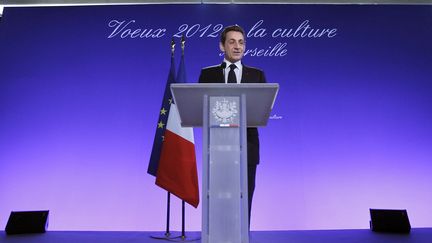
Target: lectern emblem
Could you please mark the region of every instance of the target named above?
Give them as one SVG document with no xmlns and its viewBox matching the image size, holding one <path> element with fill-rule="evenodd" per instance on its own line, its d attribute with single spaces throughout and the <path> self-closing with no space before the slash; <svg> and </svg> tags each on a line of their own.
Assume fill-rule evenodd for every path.
<svg viewBox="0 0 432 243">
<path fill-rule="evenodd" d="M 220 101 L 216 101 L 212 111 L 212 113 L 214 117 L 218 122 L 225 123 L 232 123 L 237 115 L 238 112 L 236 102 L 233 101 L 231 102 L 225 99 Z"/>
</svg>

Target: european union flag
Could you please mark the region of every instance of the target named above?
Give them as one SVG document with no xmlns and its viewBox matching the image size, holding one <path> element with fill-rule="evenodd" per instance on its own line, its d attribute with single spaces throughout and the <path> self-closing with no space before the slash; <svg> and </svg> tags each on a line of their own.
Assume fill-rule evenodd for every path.
<svg viewBox="0 0 432 243">
<path fill-rule="evenodd" d="M 175 73 L 174 54 L 171 57 L 171 64 L 165 89 L 159 116 L 156 129 L 152 150 L 149 164 L 147 173 L 152 174 L 150 175 L 156 176 L 159 165 L 159 162 L 161 153 L 162 145 L 166 128 L 170 106 L 173 101 L 171 92 L 170 87 L 171 83 L 175 83 Z"/>
</svg>

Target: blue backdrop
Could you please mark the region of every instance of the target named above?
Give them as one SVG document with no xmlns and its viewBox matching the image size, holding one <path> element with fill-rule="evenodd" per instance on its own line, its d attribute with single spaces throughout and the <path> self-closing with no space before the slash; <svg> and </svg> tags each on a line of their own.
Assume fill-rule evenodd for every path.
<svg viewBox="0 0 432 243">
<path fill-rule="evenodd" d="M 186 35 L 186 64 L 188 81 L 196 83 L 201 67 L 220 63 L 222 59 L 218 46 L 218 36 L 224 25 L 239 24 L 247 31 L 247 49 L 244 63 L 264 69 L 269 82 L 278 82 L 281 88 L 276 104 L 267 127 L 260 129 L 262 147 L 252 219 L 252 230 L 368 228 L 368 208 L 403 208 L 408 210 L 412 227 L 432 227 L 432 209 L 431 172 L 432 152 L 432 10 L 431 6 L 313 5 L 198 5 L 162 5 L 6 8 L 0 26 L 0 225 L 5 225 L 11 210 L 51 209 L 50 230 L 164 230 L 166 192 L 154 185 L 154 178 L 146 173 L 159 110 L 170 62 L 170 41 L 173 34 L 178 44 L 181 34 Z M 201 210 L 187 207 L 187 230 L 200 230 Z M 198 169 L 201 175 L 201 129 L 195 129 Z M 173 229 L 179 229 L 180 218 L 179 200 L 173 200 Z M 180 60 L 180 50 L 177 44 L 176 61 Z"/>
</svg>

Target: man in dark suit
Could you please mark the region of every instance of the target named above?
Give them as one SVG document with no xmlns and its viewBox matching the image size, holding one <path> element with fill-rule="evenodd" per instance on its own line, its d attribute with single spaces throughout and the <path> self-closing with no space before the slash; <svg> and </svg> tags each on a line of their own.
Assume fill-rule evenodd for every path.
<svg viewBox="0 0 432 243">
<path fill-rule="evenodd" d="M 200 83 L 266 83 L 264 72 L 258 69 L 244 65 L 241 61 L 243 57 L 245 49 L 245 32 L 240 26 L 235 25 L 226 27 L 221 34 L 219 46 L 221 51 L 224 53 L 224 59 L 222 64 L 208 67 L 202 69 L 199 79 Z M 259 137 L 257 128 L 247 128 L 247 142 L 248 174 L 248 193 L 249 215 L 249 222 L 250 224 L 252 202 L 255 186 L 256 169 L 259 162 Z"/>
</svg>

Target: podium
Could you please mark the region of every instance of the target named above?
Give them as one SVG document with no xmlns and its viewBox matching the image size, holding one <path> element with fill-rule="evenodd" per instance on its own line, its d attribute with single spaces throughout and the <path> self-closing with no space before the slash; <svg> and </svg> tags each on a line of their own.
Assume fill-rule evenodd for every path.
<svg viewBox="0 0 432 243">
<path fill-rule="evenodd" d="M 203 127 L 202 180 L 202 242 L 207 243 L 245 243 L 249 243 L 248 210 L 247 156 L 247 127 L 257 127 L 266 125 L 275 101 L 279 85 L 271 83 L 251 83 L 235 84 L 213 83 L 179 83 L 170 85 L 174 101 L 177 106 L 182 126 L 187 127 Z"/>
</svg>

